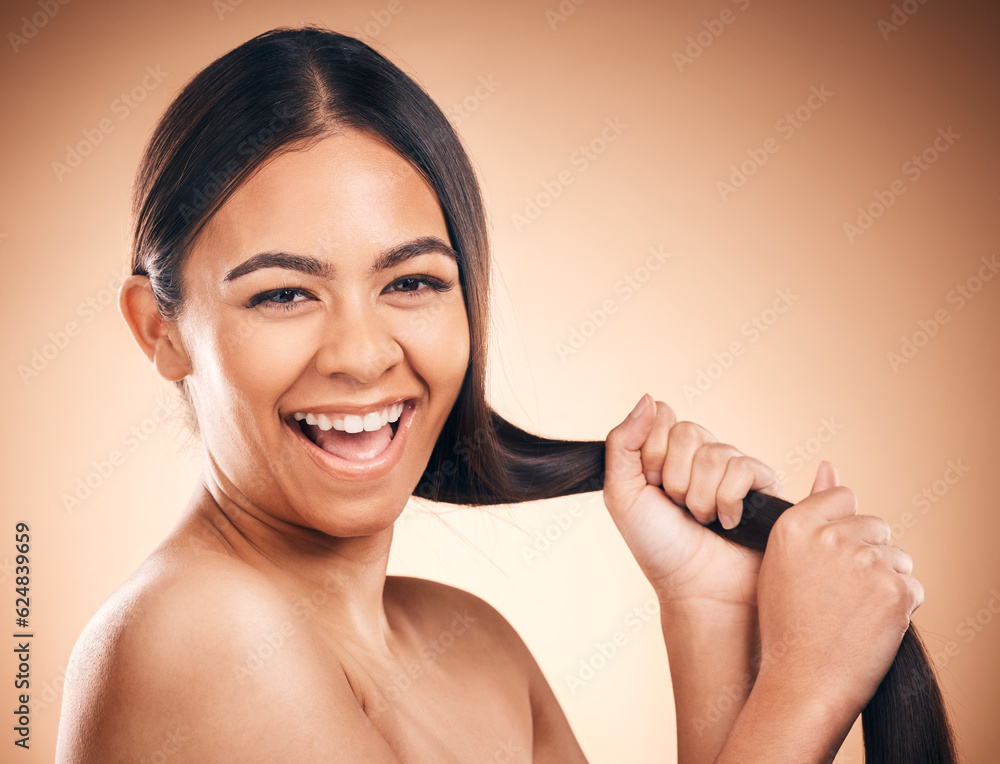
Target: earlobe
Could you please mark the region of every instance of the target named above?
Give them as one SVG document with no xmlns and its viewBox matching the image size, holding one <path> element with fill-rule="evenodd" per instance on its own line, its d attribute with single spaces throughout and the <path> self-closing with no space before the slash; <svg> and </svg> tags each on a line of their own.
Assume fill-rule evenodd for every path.
<svg viewBox="0 0 1000 764">
<path fill-rule="evenodd" d="M 183 346 L 176 321 L 167 320 L 160 312 L 155 300 L 150 282 L 147 276 L 132 275 L 125 279 L 119 291 L 119 309 L 139 347 L 150 360 L 160 375 L 169 381 L 179 381 L 191 372 L 190 360 Z"/>
</svg>

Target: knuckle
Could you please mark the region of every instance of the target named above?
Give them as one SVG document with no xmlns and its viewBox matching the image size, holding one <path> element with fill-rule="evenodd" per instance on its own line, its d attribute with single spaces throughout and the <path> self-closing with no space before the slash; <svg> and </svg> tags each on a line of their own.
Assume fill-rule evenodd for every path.
<svg viewBox="0 0 1000 764">
<path fill-rule="evenodd" d="M 900 565 L 910 571 L 913 569 L 913 559 L 909 554 L 902 550 L 898 550 Z"/>
<path fill-rule="evenodd" d="M 878 567 L 880 560 L 879 556 L 875 548 L 870 546 L 863 546 L 856 551 L 855 558 L 856 563 L 867 572 Z"/>
<path fill-rule="evenodd" d="M 691 421 L 683 420 L 673 424 L 670 430 L 670 439 L 683 445 L 688 445 L 701 442 L 703 440 L 700 426 Z"/>
<path fill-rule="evenodd" d="M 784 545 L 789 543 L 793 543 L 799 538 L 805 535 L 805 522 L 801 512 L 786 511 L 779 516 L 772 527 L 769 536 L 769 544 L 775 542 L 780 545 Z"/>
<path fill-rule="evenodd" d="M 876 535 L 887 544 L 891 538 L 891 526 L 885 519 L 878 517 L 873 517 L 872 521 Z"/>
<path fill-rule="evenodd" d="M 771 469 L 754 458 L 744 455 L 733 456 L 730 462 L 730 469 L 734 470 L 736 475 L 746 479 L 751 480 L 758 474 L 763 474 L 774 478 L 772 484 L 781 485 Z"/>
<path fill-rule="evenodd" d="M 605 439 L 605 443 L 606 447 L 615 446 L 619 440 L 623 437 L 623 433 L 620 425 L 619 425 L 609 431 Z"/>
<path fill-rule="evenodd" d="M 719 443 L 703 443 L 694 455 L 694 460 L 699 466 L 710 467 L 719 467 L 727 465 L 732 456 L 732 447 Z"/>
<path fill-rule="evenodd" d="M 874 584 L 880 601 L 884 603 L 895 611 L 901 604 L 910 599 L 910 592 L 905 582 L 900 575 L 888 574 L 876 578 Z"/>
</svg>

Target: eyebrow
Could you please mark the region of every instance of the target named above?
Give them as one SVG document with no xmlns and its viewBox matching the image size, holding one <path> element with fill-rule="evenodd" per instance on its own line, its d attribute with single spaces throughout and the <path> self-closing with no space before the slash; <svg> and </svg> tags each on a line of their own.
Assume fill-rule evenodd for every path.
<svg viewBox="0 0 1000 764">
<path fill-rule="evenodd" d="M 334 270 L 330 265 L 314 257 L 281 252 L 264 252 L 252 256 L 226 273 L 224 281 L 229 282 L 260 269 L 269 268 L 282 268 L 329 278 Z M 435 253 L 443 254 L 458 262 L 458 254 L 448 243 L 435 236 L 424 236 L 390 248 L 380 253 L 370 268 L 370 273 L 375 274 L 394 267 L 410 259 L 424 254 Z"/>
</svg>

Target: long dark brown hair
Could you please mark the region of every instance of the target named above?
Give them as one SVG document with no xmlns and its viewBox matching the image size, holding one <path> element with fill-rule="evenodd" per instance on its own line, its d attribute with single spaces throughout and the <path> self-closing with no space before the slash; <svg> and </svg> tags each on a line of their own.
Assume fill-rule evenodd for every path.
<svg viewBox="0 0 1000 764">
<path fill-rule="evenodd" d="M 437 195 L 458 261 L 470 332 L 470 360 L 461 391 L 413 494 L 432 500 L 467 505 L 507 504 L 600 490 L 604 483 L 605 442 L 574 442 L 543 438 L 520 429 L 491 410 L 485 394 L 489 260 L 486 220 L 477 180 L 462 143 L 444 114 L 412 79 L 376 51 L 356 39 L 316 27 L 277 29 L 261 34 L 222 56 L 195 76 L 169 106 L 150 139 L 137 174 L 133 200 L 132 274 L 148 275 L 160 312 L 169 319 L 178 316 L 183 304 L 181 272 L 187 250 L 212 214 L 268 159 L 345 128 L 363 130 L 383 140 L 420 172 Z M 939 687 L 912 624 L 888 673 L 862 715 L 868 760 L 904 764 L 957 761 Z M 734 543 L 763 551 L 772 524 L 790 503 L 753 492 L 745 499 L 741 524 L 727 532 L 715 522 L 708 527 Z"/>
</svg>

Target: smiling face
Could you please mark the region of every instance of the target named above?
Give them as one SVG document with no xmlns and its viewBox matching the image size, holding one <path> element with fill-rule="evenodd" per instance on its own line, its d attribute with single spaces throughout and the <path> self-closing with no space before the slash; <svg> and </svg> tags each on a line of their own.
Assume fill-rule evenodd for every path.
<svg viewBox="0 0 1000 764">
<path fill-rule="evenodd" d="M 462 386 L 469 358 L 469 330 L 457 265 L 438 200 L 428 184 L 406 160 L 371 135 L 351 130 L 324 138 L 307 149 L 285 153 L 269 161 L 214 214 L 193 244 L 183 268 L 184 306 L 177 325 L 191 364 L 187 379 L 205 448 L 220 486 L 242 503 L 250 502 L 281 519 L 338 536 L 355 536 L 382 530 L 395 520 L 422 474 L 438 436 Z"/>
</svg>

